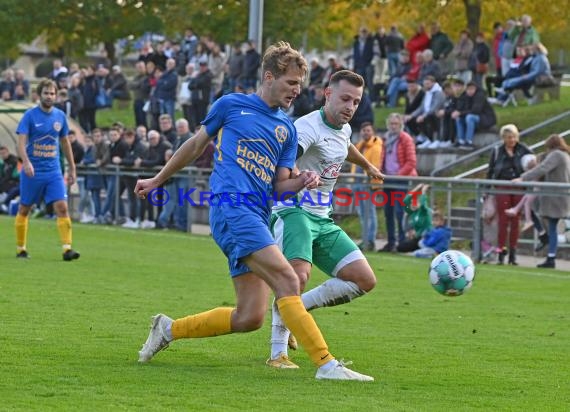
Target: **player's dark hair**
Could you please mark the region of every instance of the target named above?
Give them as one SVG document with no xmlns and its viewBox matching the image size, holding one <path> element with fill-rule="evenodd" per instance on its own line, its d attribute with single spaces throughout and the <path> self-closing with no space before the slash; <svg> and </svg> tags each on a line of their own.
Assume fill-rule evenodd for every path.
<svg viewBox="0 0 570 412">
<path fill-rule="evenodd" d="M 44 78 L 45 79 L 41 79 L 37 87 L 36 91 L 39 97 L 44 89 L 53 87 L 55 89 L 56 93 L 58 89 L 57 84 L 55 81 L 50 79 Z"/>
<path fill-rule="evenodd" d="M 329 86 L 335 86 L 339 84 L 341 80 L 345 80 L 350 84 L 357 87 L 364 87 L 365 82 L 362 76 L 356 73 L 349 70 L 341 70 L 334 73 L 331 77 L 329 82 Z"/>
<path fill-rule="evenodd" d="M 278 78 L 286 73 L 290 65 L 296 65 L 302 73 L 303 77 L 306 75 L 308 68 L 307 62 L 300 52 L 292 48 L 288 42 L 281 41 L 268 47 L 263 57 L 262 66 L 262 74 L 268 71 L 273 74 L 275 78 Z"/>
</svg>

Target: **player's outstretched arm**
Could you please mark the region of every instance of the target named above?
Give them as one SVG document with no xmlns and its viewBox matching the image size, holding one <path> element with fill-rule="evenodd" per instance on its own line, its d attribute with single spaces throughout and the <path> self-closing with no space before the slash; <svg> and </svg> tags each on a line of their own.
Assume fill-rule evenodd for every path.
<svg viewBox="0 0 570 412">
<path fill-rule="evenodd" d="M 359 166 L 366 172 L 368 176 L 375 179 L 384 180 L 384 175 L 362 155 L 354 145 L 350 144 L 346 160 Z"/>
<path fill-rule="evenodd" d="M 206 132 L 205 127 L 201 127 L 196 135 L 186 141 L 174 154 L 160 171 L 153 178 L 138 180 L 135 188 L 135 192 L 139 197 L 144 199 L 151 190 L 158 187 L 162 184 L 178 171 L 196 160 L 204 151 L 209 143 L 210 139 Z"/>
</svg>

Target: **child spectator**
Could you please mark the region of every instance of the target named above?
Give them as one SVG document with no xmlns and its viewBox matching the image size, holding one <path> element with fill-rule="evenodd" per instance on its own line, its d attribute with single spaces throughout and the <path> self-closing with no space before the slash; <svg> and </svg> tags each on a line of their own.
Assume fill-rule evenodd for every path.
<svg viewBox="0 0 570 412">
<path fill-rule="evenodd" d="M 429 230 L 421 239 L 418 244 L 420 248 L 414 252 L 414 256 L 420 258 L 431 258 L 438 254 L 448 250 L 451 238 L 451 229 L 445 225 L 445 219 L 441 213 L 435 212 L 432 217 L 433 229 Z"/>
<path fill-rule="evenodd" d="M 424 234 L 428 232 L 432 226 L 432 211 L 428 204 L 427 192 L 430 186 L 424 184 L 420 184 L 410 191 L 404 199 L 404 210 L 406 214 L 406 239 L 398 244 L 397 249 L 398 252 L 413 252 L 419 248 L 419 242 Z"/>
</svg>

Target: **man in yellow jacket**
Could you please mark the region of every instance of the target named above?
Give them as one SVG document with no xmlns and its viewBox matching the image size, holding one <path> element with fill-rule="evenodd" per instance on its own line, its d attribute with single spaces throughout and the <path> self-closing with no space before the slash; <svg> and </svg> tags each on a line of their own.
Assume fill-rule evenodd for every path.
<svg viewBox="0 0 570 412">
<path fill-rule="evenodd" d="M 360 183 L 355 186 L 355 192 L 369 192 L 368 200 L 358 201 L 357 208 L 361 224 L 362 241 L 359 245 L 360 249 L 364 251 L 373 251 L 375 248 L 375 242 L 377 231 L 377 218 L 375 202 L 372 201 L 372 192 L 379 190 L 382 182 L 376 179 L 372 179 L 367 183 Z M 371 122 L 366 122 L 361 125 L 360 132 L 361 140 L 354 145 L 363 155 L 368 161 L 378 168 L 381 167 L 381 161 L 383 146 L 383 141 L 381 137 L 375 135 L 375 130 Z M 351 173 L 365 173 L 361 168 L 353 163 Z M 382 201 L 382 199 L 376 199 L 376 203 Z"/>
</svg>

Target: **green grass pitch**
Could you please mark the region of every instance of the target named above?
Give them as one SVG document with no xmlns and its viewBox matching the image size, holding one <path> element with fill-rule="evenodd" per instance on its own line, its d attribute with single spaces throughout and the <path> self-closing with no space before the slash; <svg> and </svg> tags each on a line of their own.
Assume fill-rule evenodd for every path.
<svg viewBox="0 0 570 412">
<path fill-rule="evenodd" d="M 570 409 L 570 273 L 479 264 L 473 288 L 464 296 L 450 299 L 439 295 L 430 287 L 427 276 L 428 261 L 398 255 L 368 254 L 379 280 L 376 290 L 347 305 L 312 311 L 334 355 L 354 362 L 353 369 L 376 377 L 373 383 L 315 381 L 315 370 L 304 351 L 293 352 L 293 359 L 302 367 L 297 370 L 273 370 L 264 365 L 269 352 L 270 318 L 260 330 L 253 333 L 175 342 L 146 365 L 137 364 L 137 353 L 147 336 L 151 315 L 162 312 L 176 318 L 234 302 L 234 294 L 224 257 L 210 237 L 159 231 L 136 231 L 109 227 L 74 225 L 74 246 L 82 253 L 81 260 L 63 263 L 55 222 L 38 219 L 30 222 L 28 248 L 32 259 L 19 262 L 15 257 L 13 218 L 0 217 L 0 410 L 87 410 L 344 411 L 427 411 L 462 410 L 561 411 Z M 322 273 L 314 271 L 311 286 L 325 279 Z"/>
</svg>

